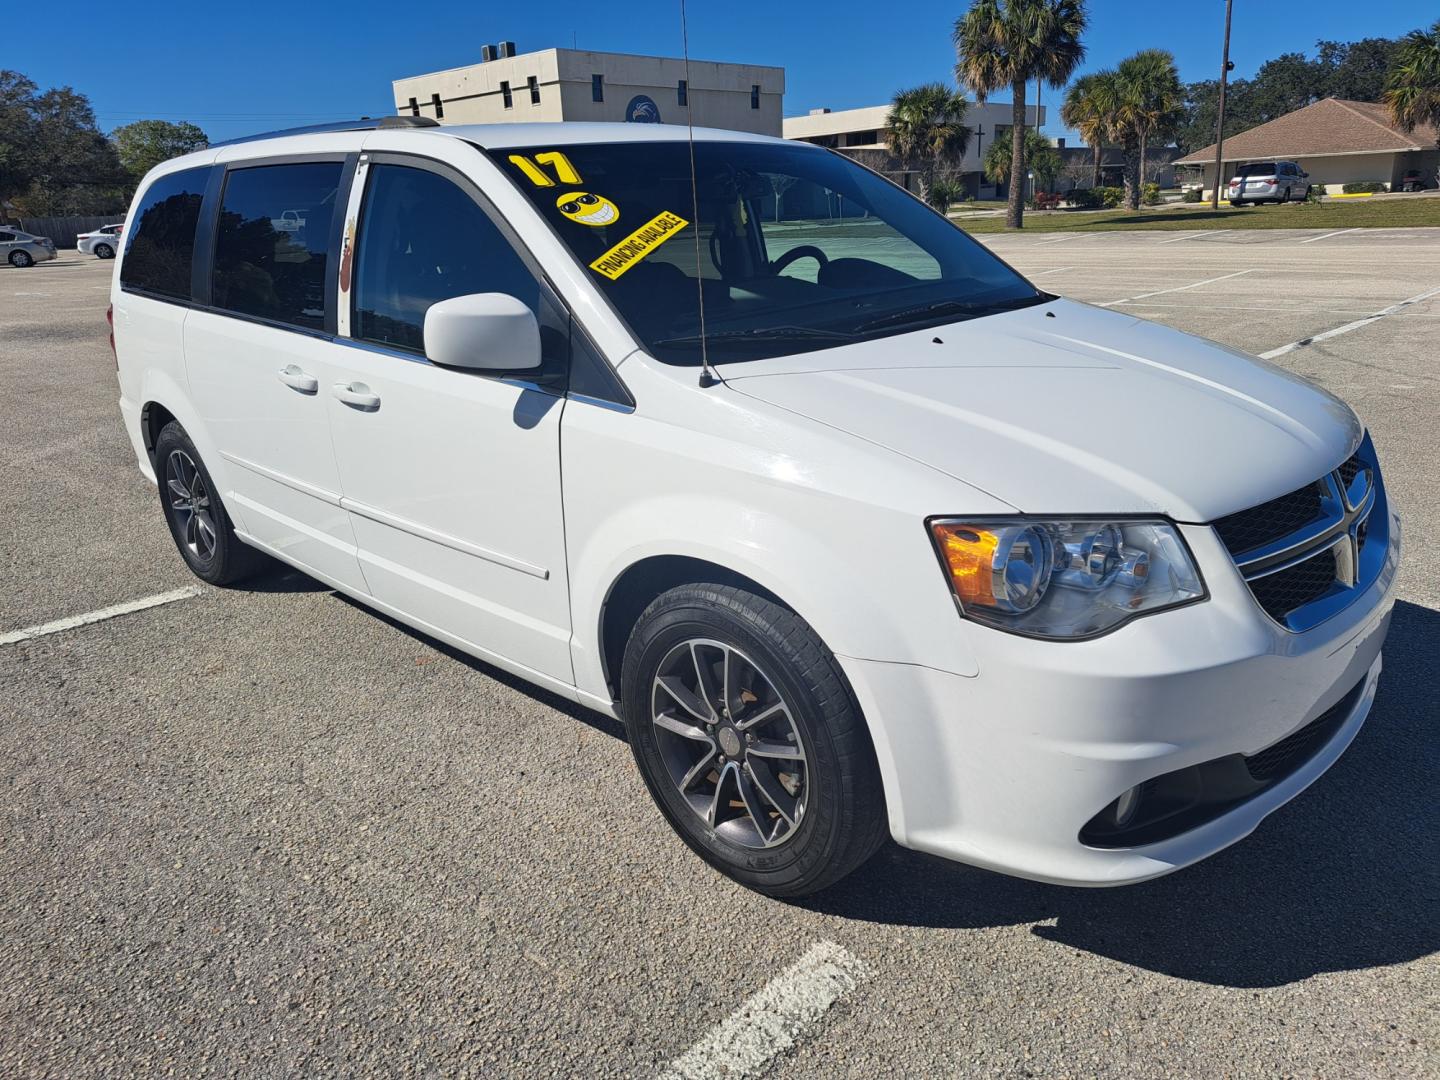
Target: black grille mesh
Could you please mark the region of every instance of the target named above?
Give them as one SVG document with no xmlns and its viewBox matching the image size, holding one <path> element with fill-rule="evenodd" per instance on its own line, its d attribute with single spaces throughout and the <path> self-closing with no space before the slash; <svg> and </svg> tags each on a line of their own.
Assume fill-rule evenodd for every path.
<svg viewBox="0 0 1440 1080">
<path fill-rule="evenodd" d="M 1232 556 L 1238 556 L 1284 537 L 1319 520 L 1323 515 L 1321 483 L 1316 482 L 1252 508 L 1222 517 L 1212 524 Z"/>
<path fill-rule="evenodd" d="M 1357 455 L 1352 456 L 1339 466 L 1338 471 L 1340 475 L 1343 487 L 1347 490 L 1364 466 Z"/>
<path fill-rule="evenodd" d="M 1290 612 L 1323 596 L 1336 581 L 1336 567 L 1333 549 L 1318 554 L 1284 570 L 1250 580 L 1249 584 L 1256 599 L 1264 610 L 1273 618 L 1282 622 Z"/>
<path fill-rule="evenodd" d="M 1289 775 L 1311 758 L 1333 735 L 1343 723 L 1353 707 L 1363 687 L 1363 681 L 1338 702 L 1311 722 L 1280 741 L 1245 759 L 1246 768 L 1255 780 L 1266 782 Z"/>
</svg>

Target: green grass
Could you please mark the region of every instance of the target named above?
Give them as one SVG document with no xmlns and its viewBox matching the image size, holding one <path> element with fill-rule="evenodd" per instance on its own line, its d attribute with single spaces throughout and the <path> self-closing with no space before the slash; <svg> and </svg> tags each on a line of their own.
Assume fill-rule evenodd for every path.
<svg viewBox="0 0 1440 1080">
<path fill-rule="evenodd" d="M 1440 227 L 1440 198 L 1418 197 L 1414 199 L 1359 200 L 1313 204 L 1303 203 L 1232 208 L 1224 204 L 1216 211 L 1207 204 L 1174 204 L 1137 211 L 1119 210 L 1089 212 L 1065 211 L 1043 213 L 1025 212 L 1023 231 L 1044 232 L 1151 231 L 1191 231 L 1215 229 L 1332 229 L 1390 227 Z M 1003 217 L 966 219 L 956 224 L 970 233 L 999 233 L 1007 231 Z"/>
</svg>

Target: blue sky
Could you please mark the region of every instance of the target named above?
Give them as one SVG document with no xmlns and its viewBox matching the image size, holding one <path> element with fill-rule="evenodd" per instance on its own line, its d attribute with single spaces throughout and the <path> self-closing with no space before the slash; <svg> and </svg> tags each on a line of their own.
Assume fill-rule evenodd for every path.
<svg viewBox="0 0 1440 1080">
<path fill-rule="evenodd" d="M 255 0 L 173 3 L 72 0 L 54 9 L 74 31 L 47 33 L 21 49 L 12 33 L 0 53 L 0 67 L 18 68 L 44 87 L 69 84 L 89 96 L 104 130 L 141 118 L 192 120 L 215 140 L 289 126 L 393 111 L 390 79 L 476 62 L 483 43 L 514 39 L 522 51 L 559 46 L 665 55 L 680 54 L 679 0 L 643 0 L 457 4 L 446 0 L 335 4 Z M 902 86 L 951 77 L 954 59 L 949 33 L 965 2 L 828 0 L 824 4 L 777 0 L 688 0 L 691 57 L 785 66 L 787 73 L 786 116 L 825 105 L 835 109 L 882 103 Z M 1304 0 L 1298 4 L 1237 0 L 1231 52 L 1240 76 L 1250 75 L 1262 61 L 1285 51 L 1311 51 L 1316 40 L 1398 35 L 1425 22 L 1422 3 Z M 1140 4 L 1129 0 L 1090 0 L 1087 67 L 1106 67 L 1139 48 L 1162 47 L 1174 51 L 1185 82 L 1218 75 L 1224 0 Z"/>
</svg>

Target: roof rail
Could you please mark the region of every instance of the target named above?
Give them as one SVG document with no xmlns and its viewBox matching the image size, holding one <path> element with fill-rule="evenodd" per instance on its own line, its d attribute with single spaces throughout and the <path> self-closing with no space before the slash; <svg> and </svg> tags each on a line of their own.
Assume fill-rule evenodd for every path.
<svg viewBox="0 0 1440 1080">
<path fill-rule="evenodd" d="M 416 128 L 428 128 L 440 126 L 437 120 L 428 117 L 414 116 L 386 116 L 377 118 L 364 118 L 303 126 L 249 135 L 210 144 L 212 148 L 251 142 L 264 139 L 296 135 L 364 130 Z"/>
</svg>

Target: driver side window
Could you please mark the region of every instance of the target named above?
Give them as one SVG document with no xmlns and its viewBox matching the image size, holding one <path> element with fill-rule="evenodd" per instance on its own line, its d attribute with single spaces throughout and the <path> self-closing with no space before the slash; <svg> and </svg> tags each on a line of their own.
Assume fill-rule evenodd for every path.
<svg viewBox="0 0 1440 1080">
<path fill-rule="evenodd" d="M 423 353 L 424 313 L 436 302 L 465 294 L 495 292 L 512 295 L 539 313 L 539 282 L 481 207 L 452 181 L 427 169 L 377 163 L 369 171 L 355 259 L 351 333 L 354 338 Z"/>
</svg>

